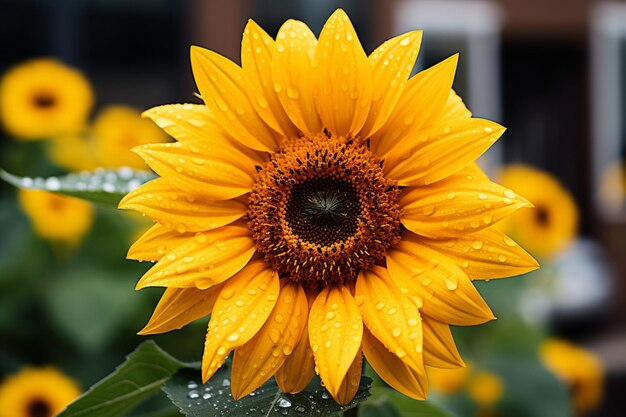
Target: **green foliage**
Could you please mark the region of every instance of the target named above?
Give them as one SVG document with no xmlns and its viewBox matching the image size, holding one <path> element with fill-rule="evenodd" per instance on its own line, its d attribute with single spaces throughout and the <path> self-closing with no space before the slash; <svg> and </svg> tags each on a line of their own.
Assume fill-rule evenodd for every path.
<svg viewBox="0 0 626 417">
<path fill-rule="evenodd" d="M 133 292 L 133 282 L 125 282 L 118 280 L 112 272 L 91 267 L 87 269 L 74 270 L 60 277 L 47 294 L 46 306 L 51 320 L 60 331 L 84 351 L 97 353 L 107 348 L 115 331 L 123 326 L 128 317 L 134 317 L 136 311 L 139 306 L 137 298 Z"/>
<path fill-rule="evenodd" d="M 371 381 L 368 377 L 362 377 L 360 386 L 354 399 L 345 406 L 338 405 L 321 385 L 319 378 L 314 378 L 313 382 L 302 392 L 294 395 L 282 393 L 273 379 L 250 395 L 238 401 L 232 398 L 230 386 L 230 362 L 226 363 L 206 384 L 201 384 L 197 364 L 184 363 L 174 358 L 160 348 L 152 340 L 142 344 L 111 374 L 96 384 L 56 417 L 119 417 L 124 416 L 144 400 L 158 392 L 161 387 L 173 403 L 188 417 L 215 416 L 243 417 L 254 413 L 265 416 L 325 416 L 340 415 L 344 412 L 352 409 L 368 397 Z M 149 412 L 141 416 L 159 417 L 172 416 L 171 408 Z"/>
<path fill-rule="evenodd" d="M 94 417 L 114 417 L 123 416 L 142 401 L 158 392 L 164 382 L 182 367 L 190 365 L 181 362 L 171 356 L 158 347 L 154 342 L 149 341 L 142 344 L 132 353 L 128 356 L 126 361 L 108 376 L 99 382 L 60 413 L 57 417 L 77 417 L 81 416 Z"/>
<path fill-rule="evenodd" d="M 410 398 L 390 388 L 384 387 L 375 387 L 371 389 L 371 398 L 364 404 L 359 413 L 359 417 L 376 417 L 380 416 L 391 417 L 453 417 L 453 415 L 443 410 L 438 406 L 428 401 L 418 401 Z"/>
<path fill-rule="evenodd" d="M 44 190 L 75 197 L 102 204 L 116 206 L 125 194 L 146 182 L 157 177 L 150 171 L 137 171 L 125 167 L 117 169 L 97 169 L 93 172 L 83 172 L 76 174 L 69 174 L 62 176 L 54 176 L 45 178 L 39 177 L 32 178 L 16 176 L 0 169 L 0 178 L 19 188 L 27 189 Z"/>
<path fill-rule="evenodd" d="M 497 374 L 503 379 L 505 390 L 502 400 L 497 407 L 499 414 L 509 417 L 571 417 L 570 398 L 567 388 L 557 380 L 555 376 L 545 369 L 537 359 L 532 357 L 515 357 L 508 355 L 492 356 L 487 363 L 488 369 Z"/>
<path fill-rule="evenodd" d="M 369 396 L 369 391 L 371 380 L 366 377 L 362 377 L 360 386 L 354 399 L 348 404 L 344 406 L 338 405 L 325 389 L 321 387 L 319 378 L 315 378 L 309 386 L 302 392 L 294 395 L 282 393 L 273 379 L 268 382 L 248 396 L 236 401 L 232 397 L 230 389 L 230 367 L 228 362 L 205 384 L 201 384 L 198 372 L 194 372 L 190 370 L 182 370 L 164 385 L 164 390 L 168 396 L 181 410 L 187 417 L 204 417 L 208 416 L 223 417 L 242 417 L 255 415 L 262 416 L 288 416 L 297 417 L 342 415 L 342 413 L 355 407 Z"/>
</svg>

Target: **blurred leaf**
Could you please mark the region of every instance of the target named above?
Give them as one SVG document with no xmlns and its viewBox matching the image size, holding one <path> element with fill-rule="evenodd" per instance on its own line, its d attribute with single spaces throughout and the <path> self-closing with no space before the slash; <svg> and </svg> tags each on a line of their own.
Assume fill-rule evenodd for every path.
<svg viewBox="0 0 626 417">
<path fill-rule="evenodd" d="M 39 177 L 33 178 L 16 176 L 0 169 L 0 178 L 19 188 L 27 189 L 44 190 L 75 197 L 98 203 L 116 206 L 124 195 L 146 182 L 157 177 L 150 171 L 137 171 L 124 167 L 117 169 L 97 169 L 93 172 L 84 172 L 62 176 L 45 178 Z"/>
<path fill-rule="evenodd" d="M 96 384 L 63 411 L 56 417 L 116 417 L 124 415 L 132 409 L 140 402 L 158 392 L 162 384 L 181 368 L 188 365 L 177 360 L 158 347 L 153 341 L 147 341 L 139 346 L 135 351 L 128 356 L 126 361 L 108 376 Z"/>
<path fill-rule="evenodd" d="M 359 412 L 359 417 L 382 416 L 419 417 L 453 417 L 453 415 L 427 400 L 418 401 L 410 398 L 390 388 L 384 387 L 375 387 L 371 389 L 371 398 L 363 405 L 368 406 Z M 384 414 L 390 405 L 396 414 Z M 379 413 L 373 411 L 378 409 Z"/>
<path fill-rule="evenodd" d="M 354 399 L 348 404 L 344 406 L 338 405 L 321 385 L 319 378 L 314 378 L 312 383 L 302 392 L 294 395 L 282 393 L 273 379 L 268 382 L 248 396 L 236 401 L 232 398 L 230 386 L 230 363 L 226 362 L 206 384 L 201 384 L 199 373 L 183 369 L 171 379 L 164 384 L 164 390 L 173 403 L 177 405 L 187 417 L 200 417 L 213 416 L 228 417 L 257 415 L 264 416 L 290 416 L 297 417 L 341 415 L 343 411 L 354 408 L 368 397 L 371 380 L 366 377 L 362 377 L 359 389 Z"/>
<path fill-rule="evenodd" d="M 504 395 L 497 407 L 499 414 L 509 417 L 571 417 L 569 393 L 565 386 L 558 381 L 553 374 L 546 370 L 536 358 L 530 357 L 521 357 L 509 355 L 498 355 L 490 358 L 486 364 L 490 370 L 496 373 L 503 379 L 505 387 Z"/>
<path fill-rule="evenodd" d="M 77 345 L 85 351 L 96 352 L 105 349 L 110 342 L 114 333 L 132 314 L 136 307 L 132 283 L 116 280 L 113 274 L 97 269 L 82 269 L 61 277 L 55 282 L 50 283 L 47 306 L 52 320 L 60 329 L 67 336 Z"/>
</svg>

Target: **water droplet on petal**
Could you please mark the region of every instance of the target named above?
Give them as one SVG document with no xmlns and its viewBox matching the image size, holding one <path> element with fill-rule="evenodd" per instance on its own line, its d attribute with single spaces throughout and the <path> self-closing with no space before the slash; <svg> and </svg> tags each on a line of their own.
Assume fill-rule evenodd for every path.
<svg viewBox="0 0 626 417">
<path fill-rule="evenodd" d="M 222 299 L 227 300 L 233 297 L 235 293 L 235 290 L 232 288 L 226 288 L 221 291 L 220 296 Z"/>
</svg>

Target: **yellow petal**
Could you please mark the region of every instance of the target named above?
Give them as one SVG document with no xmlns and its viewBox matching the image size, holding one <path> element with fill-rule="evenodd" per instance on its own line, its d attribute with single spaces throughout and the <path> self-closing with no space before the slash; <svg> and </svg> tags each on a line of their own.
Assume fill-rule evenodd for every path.
<svg viewBox="0 0 626 417">
<path fill-rule="evenodd" d="M 428 388 L 428 383 L 423 366 L 421 372 L 417 372 L 408 366 L 394 354 L 389 351 L 379 340 L 374 337 L 366 327 L 363 334 L 363 352 L 369 364 L 382 379 L 393 388 L 411 398 L 418 400 L 423 400 L 427 398 Z"/>
<path fill-rule="evenodd" d="M 157 261 L 161 258 L 168 252 L 177 246 L 183 243 L 188 239 L 192 238 L 192 234 L 188 233 L 178 233 L 177 231 L 169 229 L 157 223 L 156 223 L 137 240 L 133 244 L 129 249 L 127 255 L 127 259 L 143 261 Z"/>
<path fill-rule="evenodd" d="M 388 152 L 385 162 L 384 172 L 388 177 L 397 181 L 401 186 L 418 186 L 431 184 L 454 174 L 475 160 L 487 150 L 504 132 L 505 128 L 491 121 L 480 119 L 460 119 L 452 122 L 438 124 L 428 128 Z"/>
<path fill-rule="evenodd" d="M 256 250 L 256 246 L 246 225 L 242 221 L 234 224 L 205 232 L 200 232 L 172 250 L 150 269 L 138 282 L 136 289 L 155 286 L 162 286 L 182 288 L 198 287 L 200 289 L 205 289 L 222 282 L 229 278 L 242 269 L 249 261 Z"/>
<path fill-rule="evenodd" d="M 387 254 L 387 265 L 389 274 L 398 287 L 406 294 L 412 298 L 421 311 L 439 321 L 457 325 L 470 325 L 481 324 L 494 318 L 491 311 L 470 280 L 459 267 L 445 256 L 423 245 L 409 233 L 405 233 L 400 244 L 395 247 Z"/>
<path fill-rule="evenodd" d="M 428 186 L 406 188 L 400 196 L 399 203 L 402 210 L 401 221 L 406 228 L 419 235 L 439 239 L 448 236 L 460 236 L 487 228 L 522 207 L 532 206 L 529 202 L 512 191 L 490 181 L 472 175 L 468 176 L 460 173 Z"/>
<path fill-rule="evenodd" d="M 410 75 L 419 52 L 422 36 L 422 31 L 413 31 L 395 37 L 385 42 L 376 49 L 368 58 L 372 68 L 373 90 L 372 105 L 366 122 L 360 134 L 361 138 L 367 138 L 377 131 L 388 119 L 395 107 L 404 89 Z"/>
<path fill-rule="evenodd" d="M 248 93 L 249 98 L 255 109 L 267 124 L 285 137 L 294 137 L 298 135 L 298 131 L 285 112 L 275 91 L 272 79 L 272 58 L 274 54 L 274 41 L 254 20 L 249 20 L 244 30 L 241 51 L 242 68 L 249 81 L 251 89 Z"/>
<path fill-rule="evenodd" d="M 336 396 L 333 397 L 338 404 L 344 405 L 350 402 L 354 397 L 359 388 L 362 371 L 363 355 L 360 348 L 356 356 L 337 392 Z"/>
<path fill-rule="evenodd" d="M 375 338 L 382 342 L 388 350 L 392 352 L 403 362 L 414 370 L 419 372 L 423 371 L 423 341 L 421 317 L 417 307 L 413 303 L 394 283 L 385 268 L 375 266 L 370 270 L 361 271 L 356 282 L 356 297 L 365 324 Z"/>
<path fill-rule="evenodd" d="M 164 333 L 181 328 L 195 320 L 206 316 L 210 313 L 222 287 L 223 286 L 219 285 L 206 290 L 199 290 L 195 288 L 167 288 L 164 293 L 148 323 L 138 334 L 143 335 Z"/>
<path fill-rule="evenodd" d="M 538 262 L 514 241 L 503 233 L 493 228 L 488 228 L 477 232 L 448 239 L 432 239 L 424 238 L 419 241 L 445 255 L 456 263 L 472 279 L 487 279 L 507 277 L 526 273 L 539 268 Z"/>
<path fill-rule="evenodd" d="M 233 360 L 232 369 L 232 396 L 237 400 L 247 395 L 259 387 L 278 371 L 286 359 L 291 355 L 303 332 L 307 322 L 308 304 L 304 289 L 297 283 L 284 279 L 281 283 L 281 289 L 277 302 L 271 314 L 259 332 L 247 343 L 236 349 Z"/>
<path fill-rule="evenodd" d="M 171 185 L 164 179 L 160 178 L 151 181 L 130 192 L 120 201 L 119 208 L 136 210 L 148 216 L 168 228 L 176 230 L 181 233 L 211 230 L 231 223 L 245 215 L 247 207 L 244 202 L 237 200 L 228 200 L 216 201 L 198 198 Z"/>
<path fill-rule="evenodd" d="M 443 114 L 435 121 L 438 123 L 446 123 L 461 119 L 469 119 L 473 114 L 468 110 L 463 101 L 456 93 L 453 89 L 451 89 L 449 95 L 448 99 L 444 108 Z"/>
<path fill-rule="evenodd" d="M 404 89 L 401 97 L 384 126 L 372 137 L 371 148 L 376 155 L 385 156 L 390 151 L 401 145 L 404 140 L 412 140 L 419 136 L 419 131 L 425 126 L 438 119 L 443 113 L 445 104 L 448 100 L 458 61 L 458 53 L 426 70 L 422 71 L 411 78 Z"/>
<path fill-rule="evenodd" d="M 309 337 L 318 371 L 325 386 L 333 397 L 337 397 L 342 382 L 360 349 L 361 339 L 363 328 L 363 323 L 354 299 L 350 292 L 345 286 L 339 284 L 325 287 L 316 298 L 311 307 L 308 325 Z"/>
<path fill-rule="evenodd" d="M 203 383 L 208 380 L 224 362 L 230 351 L 248 342 L 256 334 L 266 321 L 274 307 L 279 294 L 280 286 L 278 275 L 267 264 L 260 262 L 255 262 L 248 265 L 241 271 L 226 282 L 215 303 L 208 328 L 202 362 L 202 371 Z"/>
<path fill-rule="evenodd" d="M 292 354 L 288 356 L 282 366 L 275 375 L 276 382 L 282 391 L 286 393 L 297 394 L 306 388 L 315 374 L 315 366 L 313 354 L 309 343 L 308 330 L 308 323 L 306 323 L 301 335 L 300 339 Z"/>
<path fill-rule="evenodd" d="M 313 64 L 317 39 L 305 23 L 290 18 L 279 28 L 272 58 L 272 71 L 273 87 L 286 113 L 290 119 L 302 132 L 311 134 L 320 133 L 323 129 L 322 123 L 317 112 L 313 98 Z"/>
<path fill-rule="evenodd" d="M 212 51 L 192 45 L 191 50 L 191 60 L 195 81 L 206 105 L 211 110 L 216 122 L 220 125 L 234 138 L 244 145 L 256 150 L 269 152 L 278 149 L 278 144 L 276 136 L 257 113 L 248 97 L 249 86 L 242 69 L 230 60 Z"/>
<path fill-rule="evenodd" d="M 449 325 L 440 322 L 426 315 L 422 315 L 422 319 L 424 339 L 424 361 L 425 365 L 441 368 L 453 368 L 464 367 L 465 365 L 456 347 Z"/>
<path fill-rule="evenodd" d="M 207 141 L 214 146 L 220 147 L 235 148 L 257 163 L 263 163 L 265 154 L 261 152 L 255 151 L 243 145 L 231 138 L 228 134 L 216 121 L 212 111 L 206 105 L 190 104 L 172 104 L 154 107 L 144 112 L 141 116 L 150 118 L 154 122 L 161 128 L 178 141 L 199 140 Z"/>
<path fill-rule="evenodd" d="M 208 142 L 200 140 L 182 142 L 145 145 L 133 148 L 157 174 L 167 178 L 169 182 L 181 189 L 195 195 L 217 200 L 224 200 L 240 196 L 250 191 L 253 185 L 256 174 L 255 163 L 244 154 L 235 149 L 224 146 L 218 147 Z"/>
<path fill-rule="evenodd" d="M 356 136 L 364 125 L 370 108 L 372 96 L 372 83 L 371 66 L 350 20 L 343 10 L 338 9 L 331 16 L 323 27 L 315 53 L 315 67 L 312 75 L 315 80 L 314 97 L 317 110 L 324 125 L 329 131 L 337 136 Z"/>
</svg>

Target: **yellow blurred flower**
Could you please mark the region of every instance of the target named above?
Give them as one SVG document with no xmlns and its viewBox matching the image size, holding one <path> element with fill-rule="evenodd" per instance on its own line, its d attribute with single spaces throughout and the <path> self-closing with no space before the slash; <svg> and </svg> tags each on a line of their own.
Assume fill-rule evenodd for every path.
<svg viewBox="0 0 626 417">
<path fill-rule="evenodd" d="M 71 379 L 52 367 L 40 368 L 30 368 L 26 367 L 16 374 L 6 377 L 0 386 L 0 417 L 50 417 L 56 415 L 81 394 L 79 386 Z"/>
<path fill-rule="evenodd" d="M 491 407 L 501 398 L 504 391 L 504 384 L 498 375 L 485 371 L 481 371 L 474 374 L 469 381 L 467 391 L 469 396 L 481 407 Z"/>
<path fill-rule="evenodd" d="M 77 135 L 71 135 L 55 138 L 48 143 L 48 153 L 51 159 L 59 166 L 71 171 L 91 171 L 100 166 L 98 156 L 95 150 L 94 141 L 83 136 Z"/>
<path fill-rule="evenodd" d="M 85 127 L 85 123 L 93 104 L 93 94 L 90 84 L 81 72 L 53 59 L 35 59 L 15 66 L 6 73 L 0 82 L 0 119 L 7 132 L 17 138 L 25 140 L 35 140 L 60 135 L 78 133 Z"/>
<path fill-rule="evenodd" d="M 464 386 L 469 374 L 469 366 L 467 367 L 453 368 L 449 369 L 429 367 L 426 368 L 429 382 L 429 388 L 436 392 L 447 395 L 456 393 Z"/>
<path fill-rule="evenodd" d="M 118 105 L 106 107 L 102 110 L 94 122 L 92 131 L 95 151 L 98 156 L 100 167 L 112 167 L 127 166 L 138 169 L 148 169 L 144 161 L 137 155 L 133 153 L 130 149 L 136 146 L 159 142 L 164 142 L 168 140 L 162 130 L 149 120 L 141 118 L 141 113 L 130 107 Z"/>
<path fill-rule="evenodd" d="M 540 354 L 545 366 L 570 388 L 573 406 L 578 415 L 582 415 L 592 410 L 598 406 L 602 398 L 604 373 L 602 364 L 598 357 L 591 352 L 564 340 L 556 339 L 549 339 L 541 345 Z"/>
<path fill-rule="evenodd" d="M 23 210 L 30 219 L 34 229 L 39 236 L 50 240 L 61 241 L 71 244 L 76 244 L 89 229 L 93 220 L 93 207 L 85 201 L 44 191 L 34 190 L 19 190 L 19 201 Z"/>
<path fill-rule="evenodd" d="M 534 204 L 534 208 L 527 208 L 516 212 L 499 225 L 500 230 L 505 231 L 512 236 L 531 253 L 539 257 L 550 257 L 556 254 L 561 250 L 576 236 L 578 229 L 578 209 L 572 196 L 557 179 L 546 172 L 527 166 L 519 164 L 515 164 L 504 168 L 500 176 L 500 182 L 506 187 L 514 190 L 524 196 Z"/>
</svg>

